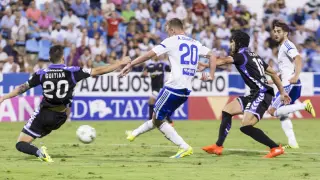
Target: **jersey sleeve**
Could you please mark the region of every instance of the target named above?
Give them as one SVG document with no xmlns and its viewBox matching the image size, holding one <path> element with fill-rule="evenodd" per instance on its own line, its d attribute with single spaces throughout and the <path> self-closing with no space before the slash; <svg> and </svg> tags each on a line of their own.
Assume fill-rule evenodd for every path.
<svg viewBox="0 0 320 180">
<path fill-rule="evenodd" d="M 200 43 L 199 50 L 199 56 L 206 56 L 211 50 L 205 46 L 204 46 L 201 44 Z"/>
<path fill-rule="evenodd" d="M 40 74 L 36 73 L 34 73 L 29 79 L 27 82 L 30 88 L 36 87 L 37 86 L 41 84 L 40 78 Z"/>
<path fill-rule="evenodd" d="M 244 58 L 245 55 L 240 53 L 238 53 L 234 55 L 233 60 L 234 60 L 233 64 L 237 65 L 235 66 L 239 66 L 243 64 L 244 64 L 245 60 L 245 56 Z"/>
<path fill-rule="evenodd" d="M 163 54 L 168 52 L 169 51 L 170 43 L 174 43 L 173 42 L 171 38 L 166 38 L 168 39 L 163 40 L 160 44 L 156 46 L 152 49 L 156 54 L 158 56 L 162 55 Z"/>
<path fill-rule="evenodd" d="M 298 55 L 299 55 L 299 53 L 295 45 L 292 43 L 288 41 L 285 41 L 284 44 L 285 46 L 284 50 L 287 55 L 291 58 L 293 59 L 294 58 Z"/>
<path fill-rule="evenodd" d="M 79 70 L 74 72 L 74 77 L 76 82 L 78 82 L 82 80 L 91 76 L 91 71 L 92 69 L 83 68 L 79 68 Z"/>
</svg>

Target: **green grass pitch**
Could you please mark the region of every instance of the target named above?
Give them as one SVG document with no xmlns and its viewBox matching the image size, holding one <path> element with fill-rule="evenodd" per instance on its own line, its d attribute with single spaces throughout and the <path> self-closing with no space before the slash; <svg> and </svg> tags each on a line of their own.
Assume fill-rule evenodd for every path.
<svg viewBox="0 0 320 180">
<path fill-rule="evenodd" d="M 239 131 L 240 121 L 233 121 L 233 126 L 225 144 L 224 155 L 219 157 L 207 154 L 200 149 L 202 146 L 214 143 L 217 137 L 220 121 L 175 121 L 175 127 L 178 132 L 188 143 L 194 147 L 194 155 L 180 159 L 169 159 L 168 157 L 176 153 L 177 148 L 170 142 L 157 130 L 150 132 L 139 137 L 132 143 L 126 141 L 124 132 L 140 125 L 142 121 L 68 122 L 59 130 L 42 139 L 38 139 L 35 144 L 39 146 L 43 144 L 47 146 L 50 154 L 55 162 L 50 164 L 39 161 L 33 157 L 18 153 L 15 149 L 16 139 L 24 123 L 0 123 L 0 180 L 42 180 L 73 179 L 77 180 L 84 179 L 127 180 L 255 180 L 275 180 L 279 179 L 290 180 L 320 180 L 320 174 L 320 134 L 319 130 L 320 121 L 314 120 L 297 120 L 293 122 L 300 149 L 296 150 L 287 150 L 285 155 L 272 159 L 263 159 L 262 156 L 266 154 L 267 148 L 259 144 Z M 286 143 L 286 138 L 281 128 L 279 120 L 264 120 L 257 125 L 279 143 Z M 77 127 L 83 124 L 89 124 L 97 129 L 97 138 L 93 144 L 85 145 L 78 141 L 75 135 Z"/>
</svg>

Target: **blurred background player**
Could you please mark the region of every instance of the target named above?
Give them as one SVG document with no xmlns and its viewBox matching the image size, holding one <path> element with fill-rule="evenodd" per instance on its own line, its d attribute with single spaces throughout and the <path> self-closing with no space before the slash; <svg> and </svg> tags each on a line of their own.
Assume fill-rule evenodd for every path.
<svg viewBox="0 0 320 180">
<path fill-rule="evenodd" d="M 273 24 L 274 39 L 279 43 L 279 48 L 278 57 L 276 61 L 279 67 L 280 75 L 284 88 L 291 98 L 291 102 L 290 105 L 284 105 L 280 98 L 279 91 L 275 96 L 269 109 L 269 113 L 272 115 L 280 118 L 282 128 L 286 135 L 288 139 L 288 147 L 293 148 L 299 148 L 293 129 L 293 126 L 289 116 L 290 113 L 301 110 L 305 110 L 310 113 L 314 117 L 316 116 L 315 111 L 311 102 L 309 99 L 306 100 L 302 103 L 294 103 L 301 95 L 301 82 L 299 78 L 300 74 L 302 70 L 302 59 L 295 45 L 288 39 L 288 35 L 290 30 L 288 25 L 286 23 L 276 20 Z"/>
<path fill-rule="evenodd" d="M 152 94 L 149 99 L 149 119 L 152 119 L 154 105 L 160 91 L 163 88 L 165 80 L 166 74 L 165 76 L 166 73 L 171 71 L 170 66 L 167 62 L 162 59 L 164 59 L 164 55 L 160 55 L 162 56 L 156 57 L 155 56 L 154 60 L 150 60 L 152 61 L 146 65 L 143 72 L 143 76 L 148 76 L 148 74 L 149 74 L 151 78 L 151 82 Z M 172 126 L 173 124 L 173 123 L 170 116 L 165 118 L 167 119 L 167 120 Z"/>
<path fill-rule="evenodd" d="M 267 146 L 270 148 L 270 152 L 264 157 L 269 158 L 275 157 L 284 153 L 284 149 L 272 140 L 260 129 L 253 126 L 258 123 L 270 105 L 274 94 L 273 88 L 268 85 L 265 75 L 269 74 L 279 90 L 281 99 L 285 104 L 290 103 L 290 98 L 282 86 L 281 81 L 274 70 L 267 64 L 256 54 L 248 49 L 250 38 L 248 34 L 238 30 L 233 32 L 230 40 L 231 52 L 231 56 L 224 58 L 217 58 L 217 65 L 234 64 L 238 70 L 246 84 L 250 89 L 250 95 L 246 96 L 241 96 L 226 105 L 222 112 L 222 119 L 219 131 L 219 136 L 218 140 L 215 144 L 201 148 L 208 153 L 221 155 L 223 150 L 223 143 L 231 128 L 232 116 L 236 115 L 243 114 L 243 118 L 241 123 L 242 127 L 240 129 L 243 133 L 251 137 L 258 142 Z"/>
<path fill-rule="evenodd" d="M 159 56 L 163 54 L 168 54 L 171 67 L 171 72 L 167 81 L 159 94 L 155 104 L 153 118 L 143 124 L 135 130 L 126 132 L 128 141 L 133 141 L 136 137 L 157 127 L 165 136 L 169 140 L 179 147 L 178 152 L 169 158 L 181 158 L 193 154 L 193 150 L 191 146 L 187 144 L 169 123 L 163 120 L 168 116 L 170 116 L 174 111 L 187 100 L 191 90 L 191 81 L 197 71 L 199 56 L 205 56 L 210 58 L 209 64 L 210 68 L 210 75 L 205 75 L 201 78 L 204 80 L 212 80 L 213 78 L 216 66 L 215 63 L 216 58 L 208 48 L 204 46 L 199 42 L 185 35 L 183 23 L 179 18 L 173 18 L 166 23 L 166 30 L 169 37 L 167 38 L 158 45 L 144 55 L 137 58 L 129 64 L 120 72 L 120 76 L 124 76 L 130 71 L 132 67 L 148 60 L 155 56 Z"/>
<path fill-rule="evenodd" d="M 93 76 L 101 75 L 113 71 L 130 62 L 130 58 L 127 58 L 112 65 L 104 66 L 91 69 L 85 69 L 75 66 L 67 67 L 64 63 L 63 51 L 64 47 L 59 45 L 57 45 L 50 48 L 50 60 L 52 63 L 47 69 L 43 69 L 33 74 L 27 82 L 21 85 L 8 94 L 0 98 L 0 104 L 5 100 L 14 97 L 27 91 L 31 88 L 41 85 L 43 92 L 43 98 L 39 107 L 34 112 L 34 113 L 25 125 L 22 130 L 16 144 L 16 149 L 20 152 L 38 157 L 40 160 L 48 162 L 54 162 L 53 161 L 47 152 L 47 148 L 43 146 L 39 149 L 35 146 L 31 144 L 36 138 L 41 138 L 51 133 L 51 131 L 59 129 L 65 122 L 70 112 L 70 108 L 74 93 L 75 84 L 83 79 Z"/>
</svg>

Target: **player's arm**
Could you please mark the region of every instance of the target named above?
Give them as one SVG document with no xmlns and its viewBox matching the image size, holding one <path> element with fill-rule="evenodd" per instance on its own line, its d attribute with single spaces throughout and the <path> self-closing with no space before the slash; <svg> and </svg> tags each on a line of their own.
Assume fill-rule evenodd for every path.
<svg viewBox="0 0 320 180">
<path fill-rule="evenodd" d="M 12 98 L 24 93 L 30 89 L 39 85 L 40 83 L 40 75 L 36 73 L 34 73 L 30 78 L 28 81 L 23 84 L 19 85 L 19 86 L 9 93 L 0 98 L 0 102 L 1 104 L 4 100 Z"/>
<path fill-rule="evenodd" d="M 301 72 L 302 70 L 302 59 L 300 55 L 296 55 L 293 59 L 294 59 L 295 69 L 295 73 L 293 77 L 288 81 L 291 81 L 289 82 L 293 84 L 297 83 L 298 80 Z"/>
<path fill-rule="evenodd" d="M 213 80 L 214 78 L 214 72 L 215 74 L 217 64 L 216 63 L 217 59 L 215 55 L 214 55 L 212 51 L 209 51 L 207 55 L 208 59 L 209 57 L 209 61 L 210 77 L 211 79 L 208 80 Z"/>
<path fill-rule="evenodd" d="M 226 57 L 220 58 L 216 58 L 216 66 L 223 66 L 225 65 L 234 63 L 234 61 L 232 57 L 230 56 Z M 210 67 L 209 63 L 207 63 L 199 62 L 198 71 L 203 71 L 205 69 Z"/>
<path fill-rule="evenodd" d="M 289 96 L 285 91 L 283 87 L 280 79 L 275 71 L 269 66 L 266 69 L 266 74 L 268 74 L 271 78 L 274 83 L 277 87 L 281 95 L 281 98 L 284 102 L 284 104 L 289 104 L 291 102 L 291 98 Z"/>
<path fill-rule="evenodd" d="M 8 94 L 7 94 L 0 98 L 0 102 L 1 104 L 4 100 L 12 98 L 17 96 L 21 94 L 22 94 L 30 89 L 30 87 L 27 81 L 26 83 L 22 84 L 16 88 Z"/>
<path fill-rule="evenodd" d="M 122 66 L 126 66 L 124 65 L 130 64 L 131 59 L 129 58 L 131 57 L 125 57 L 120 61 L 116 61 L 114 64 L 108 65 L 103 66 L 94 68 L 92 69 L 90 74 L 92 75 L 90 76 L 95 76 L 104 74 L 115 71 L 115 70 L 120 68 Z"/>
<path fill-rule="evenodd" d="M 140 64 L 154 57 L 155 56 L 159 56 L 163 54 L 168 52 L 169 50 L 169 48 L 168 47 L 172 45 L 172 40 L 169 38 L 167 38 L 158 45 L 154 47 L 154 48 L 143 55 L 138 57 L 135 59 L 129 64 L 124 67 L 121 71 L 119 75 L 119 77 L 122 77 L 129 73 L 132 67 L 136 65 Z"/>
</svg>

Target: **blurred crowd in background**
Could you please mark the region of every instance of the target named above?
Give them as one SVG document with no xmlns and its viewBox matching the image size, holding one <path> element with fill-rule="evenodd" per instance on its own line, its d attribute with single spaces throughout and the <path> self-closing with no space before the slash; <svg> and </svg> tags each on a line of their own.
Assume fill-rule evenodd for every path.
<svg viewBox="0 0 320 180">
<path fill-rule="evenodd" d="M 311 0 L 293 12 L 289 11 L 284 0 L 266 0 L 263 7 L 264 13 L 263 18 L 258 18 L 257 14 L 251 13 L 245 4 L 238 0 L 236 5 L 232 5 L 228 0 L 34 0 L 0 0 L 0 72 L 6 73 L 19 72 L 27 72 L 31 73 L 48 66 L 49 62 L 49 49 L 52 45 L 59 44 L 65 46 L 64 58 L 67 65 L 87 67 L 95 67 L 113 63 L 125 56 L 129 56 L 133 59 L 149 50 L 167 37 L 165 30 L 165 22 L 170 19 L 176 17 L 184 21 L 186 34 L 201 42 L 206 46 L 212 49 L 220 56 L 226 56 L 229 52 L 229 41 L 232 31 L 240 29 L 249 33 L 251 37 L 250 48 L 257 53 L 274 68 L 278 68 L 274 63 L 277 59 L 278 44 L 274 41 L 271 26 L 272 21 L 278 19 L 287 22 L 291 28 L 290 39 L 295 43 L 303 58 L 304 65 L 303 72 L 320 72 L 320 0 Z M 217 70 L 224 71 L 236 71 L 231 66 Z M 144 64 L 133 69 L 137 71 L 142 71 Z M 160 57 L 160 60 L 166 60 L 166 57 Z"/>
</svg>

